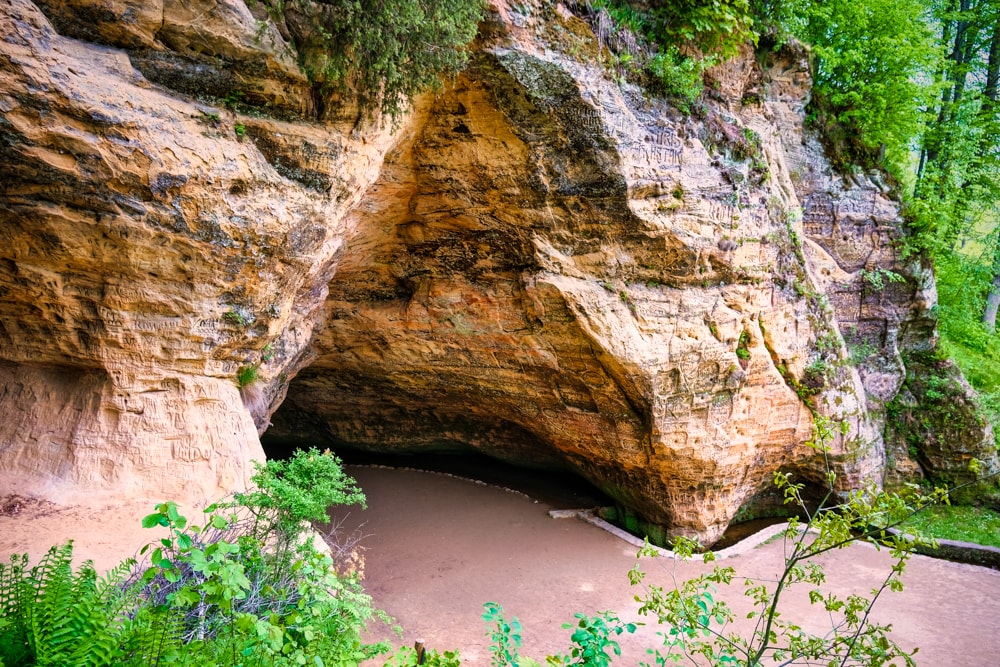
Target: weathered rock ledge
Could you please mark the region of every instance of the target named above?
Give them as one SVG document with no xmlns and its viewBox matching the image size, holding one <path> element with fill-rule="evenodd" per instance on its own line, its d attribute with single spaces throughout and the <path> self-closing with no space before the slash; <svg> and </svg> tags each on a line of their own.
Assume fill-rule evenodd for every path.
<svg viewBox="0 0 1000 667">
<path fill-rule="evenodd" d="M 239 1 L 163 3 L 11 0 L 0 23 L 0 344 L 0 486 L 55 499 L 91 494 L 211 497 L 245 483 L 250 459 L 262 457 L 258 429 L 277 439 L 386 451 L 475 450 L 516 464 L 573 470 L 666 531 L 714 540 L 739 511 L 761 511 L 771 502 L 771 475 L 780 468 L 816 481 L 824 478 L 822 458 L 808 445 L 816 416 L 846 424 L 831 446 L 839 489 L 853 488 L 886 475 L 885 413 L 906 378 L 903 355 L 926 353 L 934 346 L 933 279 L 926 267 L 897 258 L 902 226 L 897 206 L 876 174 L 836 175 L 803 120 L 810 88 L 804 52 L 788 49 L 760 65 L 752 53 L 716 69 L 704 113 L 689 118 L 609 76 L 598 61 L 599 46 L 586 24 L 557 4 L 496 2 L 483 24 L 470 66 L 443 93 L 422 98 L 399 125 L 359 123 L 355 114 L 318 99 L 292 58 L 286 30 L 264 26 Z M 988 427 L 972 418 L 955 453 L 913 458 L 897 447 L 887 471 L 912 475 L 963 470 L 970 455 L 998 467 Z M 219 103 L 238 89 L 256 113 L 234 114 Z M 865 276 L 890 270 L 907 278 L 877 290 Z M 239 369 L 256 369 L 257 380 L 239 389 Z"/>
</svg>

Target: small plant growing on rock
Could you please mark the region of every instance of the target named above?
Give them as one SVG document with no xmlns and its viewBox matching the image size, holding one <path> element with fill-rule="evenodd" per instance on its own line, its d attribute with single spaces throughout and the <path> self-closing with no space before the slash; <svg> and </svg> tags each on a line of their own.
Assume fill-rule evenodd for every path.
<svg viewBox="0 0 1000 667">
<path fill-rule="evenodd" d="M 225 313 L 223 317 L 226 321 L 241 327 L 248 327 L 256 322 L 256 318 L 250 310 L 244 306 L 234 305 Z"/>
<path fill-rule="evenodd" d="M 259 374 L 259 367 L 255 365 L 244 365 L 246 366 L 241 366 L 237 372 L 237 385 L 241 388 L 247 387 L 257 381 Z"/>
<path fill-rule="evenodd" d="M 881 290 L 885 288 L 888 283 L 905 282 L 905 278 L 901 275 L 895 272 L 877 266 L 874 270 L 870 270 L 863 268 L 858 272 L 860 276 L 868 285 L 876 290 Z"/>
<path fill-rule="evenodd" d="M 736 355 L 740 361 L 741 365 L 745 368 L 747 363 L 751 357 L 751 354 L 749 348 L 750 340 L 750 334 L 746 331 L 742 331 L 739 338 L 736 350 Z"/>
</svg>

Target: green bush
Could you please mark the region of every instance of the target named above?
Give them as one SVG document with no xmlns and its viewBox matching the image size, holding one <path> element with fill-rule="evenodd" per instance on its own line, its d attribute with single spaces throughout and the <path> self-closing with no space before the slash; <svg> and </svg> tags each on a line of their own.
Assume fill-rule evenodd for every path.
<svg viewBox="0 0 1000 667">
<path fill-rule="evenodd" d="M 270 460 L 263 464 L 257 463 L 252 479 L 254 490 L 235 494 L 231 507 L 248 509 L 254 520 L 254 535 L 260 540 L 271 534 L 286 544 L 291 544 L 300 536 L 307 522 L 327 521 L 327 510 L 334 505 L 365 505 L 365 497 L 352 478 L 344 473 L 340 461 L 328 451 L 323 452 L 314 448 L 300 451 L 287 460 Z"/>
<path fill-rule="evenodd" d="M 714 58 L 697 59 L 681 56 L 675 47 L 669 47 L 664 50 L 651 56 L 645 64 L 646 87 L 652 93 L 672 100 L 682 112 L 689 114 L 704 90 L 703 74 L 706 69 L 717 62 Z"/>
<path fill-rule="evenodd" d="M 673 571 L 666 586 L 654 582 L 637 564 L 629 573 L 630 583 L 638 589 L 639 614 L 651 617 L 660 628 L 661 644 L 646 651 L 654 658 L 647 664 L 662 667 L 672 664 L 754 667 L 765 664 L 875 665 L 896 664 L 914 665 L 912 654 L 891 640 L 891 625 L 876 623 L 871 617 L 872 608 L 884 593 L 903 589 L 901 578 L 913 549 L 918 545 L 934 545 L 933 540 L 891 532 L 927 507 L 947 500 L 948 492 L 939 488 L 927 496 L 910 487 L 901 495 L 886 493 L 872 487 L 843 494 L 834 491 L 836 476 L 832 471 L 827 472 L 827 494 L 817 503 L 806 498 L 806 485 L 781 472 L 774 474 L 775 488 L 783 494 L 786 504 L 797 509 L 785 532 L 784 562 L 775 579 L 753 580 L 740 577 L 733 568 L 720 566 L 692 579 L 681 582 Z M 867 596 L 855 594 L 840 596 L 827 591 L 822 555 L 861 541 L 887 548 L 894 562 Z M 547 666 L 608 667 L 619 652 L 615 637 L 635 630 L 637 624 L 623 622 L 606 612 L 593 617 L 577 614 L 577 623 L 563 627 L 572 630 L 570 654 L 547 657 Z M 521 627 L 516 618 L 508 621 L 499 605 L 488 603 L 484 619 L 495 627 L 490 632 L 493 667 L 524 667 L 538 663 L 520 655 Z M 784 615 L 783 608 L 793 588 L 799 590 L 830 619 L 827 628 L 806 628 Z M 724 598 L 724 592 L 735 582 L 751 609 L 741 614 L 754 625 L 747 632 L 734 631 L 736 612 Z M 817 417 L 815 435 L 809 444 L 825 457 L 838 430 L 837 424 Z M 692 558 L 699 547 L 693 540 L 676 537 L 672 548 L 679 559 Z M 657 557 L 661 553 L 647 545 L 641 549 L 638 556 Z M 716 560 L 710 551 L 702 556 L 707 564 Z"/>
<path fill-rule="evenodd" d="M 799 37 L 811 45 L 814 86 L 813 111 L 817 119 L 824 123 L 843 164 L 859 164 L 868 168 L 880 160 L 902 181 L 910 174 L 911 142 L 923 128 L 924 110 L 931 107 L 935 89 L 925 83 L 928 73 L 935 70 L 940 55 L 925 15 L 926 7 L 921 0 L 831 0 L 823 3 L 810 2 L 805 13 L 807 19 Z"/>
<path fill-rule="evenodd" d="M 585 4 L 585 14 L 589 16 L 602 44 L 610 49 L 615 56 L 614 65 L 628 78 L 644 86 L 650 93 L 669 99 L 684 113 L 690 113 L 703 92 L 703 74 L 706 69 L 737 53 L 741 44 L 755 40 L 747 0 L 720 0 L 710 3 L 687 0 L 680 2 L 655 2 L 641 8 L 622 0 L 596 0 Z M 609 19 L 616 29 L 609 31 L 602 28 L 607 22 L 602 17 Z"/>
<path fill-rule="evenodd" d="M 335 92 L 356 95 L 363 113 L 376 111 L 395 116 L 404 110 L 414 95 L 430 87 L 439 85 L 441 77 L 452 75 L 463 67 L 467 58 L 466 46 L 475 36 L 485 6 L 478 0 L 327 0 L 322 2 L 310 0 L 265 0 L 271 19 L 291 25 L 306 70 L 314 81 Z"/>
<path fill-rule="evenodd" d="M 169 535 L 141 550 L 148 560 L 141 568 L 129 560 L 101 579 L 88 561 L 76 573 L 71 570 L 72 546 L 54 547 L 38 566 L 27 568 L 27 556 L 14 556 L 9 566 L 0 566 L 0 663 L 6 667 L 45 665 L 69 667 L 185 665 L 257 667 L 281 667 L 299 665 L 353 666 L 388 649 L 385 645 L 365 643 L 361 634 L 369 620 L 381 618 L 353 573 L 339 572 L 330 556 L 318 550 L 307 535 L 308 521 L 323 520 L 331 503 L 364 503 L 364 497 L 333 456 L 310 449 L 286 461 L 260 465 L 253 479 L 257 489 L 206 509 L 204 526 L 191 525 L 173 502 L 164 502 L 142 521 L 145 527 L 165 527 Z"/>
</svg>

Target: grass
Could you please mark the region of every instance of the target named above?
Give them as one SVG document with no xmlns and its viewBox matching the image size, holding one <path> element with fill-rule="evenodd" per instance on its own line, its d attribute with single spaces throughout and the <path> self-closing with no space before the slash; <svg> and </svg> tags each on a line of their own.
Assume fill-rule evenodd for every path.
<svg viewBox="0 0 1000 667">
<path fill-rule="evenodd" d="M 901 527 L 940 539 L 963 541 L 1000 548 L 1000 513 L 984 508 L 965 506 L 955 506 L 937 505 L 923 510 L 906 521 Z"/>
<path fill-rule="evenodd" d="M 254 383 L 258 378 L 258 366 L 254 365 L 247 365 L 239 368 L 237 374 L 237 383 L 240 388 L 242 388 Z"/>
<path fill-rule="evenodd" d="M 942 349 L 961 369 L 966 378 L 979 394 L 981 404 L 987 416 L 996 428 L 1000 427 L 1000 360 L 988 352 L 981 352 L 942 336 Z"/>
</svg>

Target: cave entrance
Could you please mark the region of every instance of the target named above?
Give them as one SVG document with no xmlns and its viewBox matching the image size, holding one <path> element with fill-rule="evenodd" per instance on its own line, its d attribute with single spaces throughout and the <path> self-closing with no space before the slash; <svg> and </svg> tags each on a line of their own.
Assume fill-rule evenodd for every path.
<svg viewBox="0 0 1000 667">
<path fill-rule="evenodd" d="M 327 439 L 277 436 L 265 434 L 260 438 L 267 459 L 285 459 L 298 450 L 313 447 L 332 450 L 346 466 L 380 466 L 442 473 L 520 492 L 555 509 L 586 509 L 615 508 L 619 504 L 594 485 L 570 471 L 518 466 L 469 450 L 459 450 L 411 453 L 394 453 L 374 452 L 336 444 Z M 772 516 L 763 516 L 738 517 L 715 544 L 709 545 L 714 551 L 726 548 L 773 524 L 787 521 L 786 515 Z M 625 523 L 612 516 L 605 516 L 614 524 L 640 538 L 648 536 L 630 529 Z"/>
<path fill-rule="evenodd" d="M 430 452 L 400 454 L 371 452 L 336 445 L 327 441 L 310 441 L 269 436 L 266 432 L 260 440 L 268 459 L 285 459 L 298 449 L 313 447 L 321 449 L 330 448 L 346 465 L 367 466 L 374 465 L 444 473 L 518 491 L 555 509 L 587 509 L 611 506 L 615 502 L 585 479 L 571 472 L 518 466 L 472 451 Z"/>
</svg>

